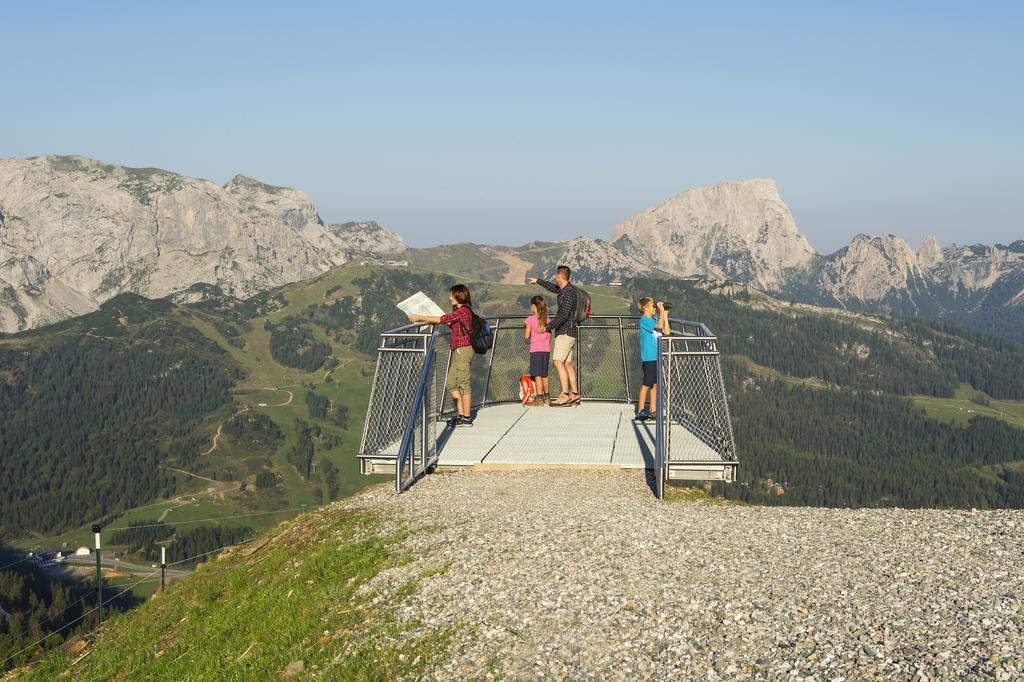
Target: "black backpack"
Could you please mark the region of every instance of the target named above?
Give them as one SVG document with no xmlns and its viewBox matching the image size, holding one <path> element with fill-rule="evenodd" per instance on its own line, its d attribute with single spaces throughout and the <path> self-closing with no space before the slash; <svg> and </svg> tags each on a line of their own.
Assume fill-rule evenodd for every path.
<svg viewBox="0 0 1024 682">
<path fill-rule="evenodd" d="M 470 309 L 471 317 L 471 327 L 468 331 L 471 345 L 475 352 L 479 354 L 485 354 L 493 347 L 494 335 L 489 323 Z M 465 324 L 460 321 L 459 321 L 465 330 Z"/>
</svg>

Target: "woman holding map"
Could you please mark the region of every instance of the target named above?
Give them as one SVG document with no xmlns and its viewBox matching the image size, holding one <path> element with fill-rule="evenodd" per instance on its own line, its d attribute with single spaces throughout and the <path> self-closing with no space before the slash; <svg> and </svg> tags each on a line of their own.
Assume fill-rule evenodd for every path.
<svg viewBox="0 0 1024 682">
<path fill-rule="evenodd" d="M 472 325 L 471 298 L 469 289 L 463 284 L 456 284 L 448 291 L 453 312 L 439 316 L 409 314 L 409 321 L 433 324 L 447 324 L 450 328 L 449 344 L 451 351 L 451 359 L 446 382 L 446 387 L 455 401 L 457 416 L 447 421 L 449 426 L 472 426 L 473 420 L 471 413 L 471 365 L 475 352 L 471 345 L 470 332 Z"/>
</svg>

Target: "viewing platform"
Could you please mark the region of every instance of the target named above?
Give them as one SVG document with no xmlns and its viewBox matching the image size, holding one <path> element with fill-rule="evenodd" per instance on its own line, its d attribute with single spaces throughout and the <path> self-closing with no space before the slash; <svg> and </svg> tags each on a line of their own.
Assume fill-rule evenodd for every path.
<svg viewBox="0 0 1024 682">
<path fill-rule="evenodd" d="M 409 325 L 382 333 L 368 411 L 376 417 L 366 422 L 359 452 L 361 472 L 394 474 L 399 493 L 437 466 L 492 468 L 571 467 L 644 469 L 654 471 L 659 498 L 666 480 L 734 481 L 738 465 L 715 337 L 702 323 L 672 319 L 673 334 L 659 338 L 657 420 L 644 422 L 634 420 L 640 377 L 638 316 L 593 316 L 580 326 L 576 362 L 582 405 L 571 407 L 525 407 L 519 399 L 519 381 L 528 365 L 523 316 L 488 316 L 494 332 L 494 348 L 474 359 L 472 378 L 474 426 L 449 427 L 443 422 L 455 413 L 453 402 L 443 389 L 450 360 L 447 326 Z M 553 365 L 549 379 L 553 396 L 562 391 Z"/>
</svg>

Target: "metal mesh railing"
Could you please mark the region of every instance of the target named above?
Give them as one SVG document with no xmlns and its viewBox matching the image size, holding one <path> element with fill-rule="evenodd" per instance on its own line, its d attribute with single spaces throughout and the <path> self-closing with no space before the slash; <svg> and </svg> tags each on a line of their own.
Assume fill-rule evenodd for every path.
<svg viewBox="0 0 1024 682">
<path fill-rule="evenodd" d="M 369 408 L 360 449 L 360 459 L 382 461 L 395 458 L 396 484 L 400 490 L 437 462 L 436 423 L 454 413 L 454 405 L 444 387 L 450 360 L 447 327 L 419 327 L 411 325 L 382 334 Z M 714 453 L 720 461 L 735 463 L 737 459 L 717 348 L 717 340 L 704 324 L 672 319 L 673 334 L 659 340 L 659 399 L 656 466 L 664 479 L 673 462 L 700 463 Z M 641 375 L 637 316 L 593 316 L 579 327 L 576 361 L 579 389 L 585 401 L 635 402 Z M 523 337 L 524 319 L 521 315 L 488 317 L 494 331 L 494 346 L 488 353 L 474 356 L 471 375 L 472 404 L 475 410 L 491 404 L 519 402 L 519 379 L 529 371 L 529 344 Z M 562 391 L 553 362 L 549 379 L 552 394 Z"/>
<path fill-rule="evenodd" d="M 370 395 L 369 407 L 360 447 L 360 453 L 371 455 L 395 456 L 405 428 L 415 395 L 416 385 L 425 361 L 429 335 L 412 332 L 406 335 L 385 338 L 378 350 L 378 358 Z"/>
<path fill-rule="evenodd" d="M 736 454 L 719 359 L 715 340 L 693 340 L 675 337 L 669 337 L 663 341 L 666 356 L 662 371 L 668 376 L 663 377 L 666 414 L 672 423 L 679 424 L 723 459 L 735 462 Z M 674 443 L 669 432 L 668 461 L 679 460 L 692 461 L 700 456 L 691 445 L 695 440 L 687 438 L 685 442 Z"/>
<path fill-rule="evenodd" d="M 588 400 L 630 402 L 636 398 L 636 385 L 641 375 L 638 348 L 638 330 L 635 318 L 612 316 L 597 316 L 580 325 L 576 353 L 576 362 L 579 390 Z M 488 318 L 494 329 L 494 345 L 490 352 L 474 357 L 471 384 L 473 409 L 488 405 L 519 401 L 519 381 L 529 370 L 529 346 L 523 335 L 525 325 L 522 317 L 500 316 Z M 563 391 L 553 362 L 549 371 L 549 382 L 553 395 Z M 454 410 L 452 402 L 445 399 L 440 416 L 452 414 Z M 437 333 L 445 339 L 439 342 L 440 346 L 447 347 L 448 330 L 442 327 Z M 437 381 L 443 391 L 444 380 L 439 367 Z"/>
</svg>

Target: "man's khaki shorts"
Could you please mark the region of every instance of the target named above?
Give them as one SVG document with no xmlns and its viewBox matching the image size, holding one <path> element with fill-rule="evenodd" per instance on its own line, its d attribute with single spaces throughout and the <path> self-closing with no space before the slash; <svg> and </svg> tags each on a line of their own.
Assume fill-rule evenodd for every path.
<svg viewBox="0 0 1024 682">
<path fill-rule="evenodd" d="M 470 393 L 471 363 L 475 354 L 473 348 L 468 346 L 452 350 L 451 360 L 446 381 L 446 388 L 449 392 L 458 391 L 464 394 Z"/>
<path fill-rule="evenodd" d="M 575 350 L 577 338 L 563 334 L 556 337 L 554 341 L 551 353 L 551 360 L 555 362 L 564 362 L 573 363 L 575 358 Z"/>
</svg>

